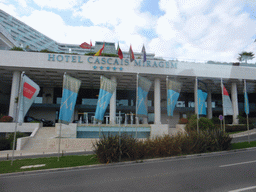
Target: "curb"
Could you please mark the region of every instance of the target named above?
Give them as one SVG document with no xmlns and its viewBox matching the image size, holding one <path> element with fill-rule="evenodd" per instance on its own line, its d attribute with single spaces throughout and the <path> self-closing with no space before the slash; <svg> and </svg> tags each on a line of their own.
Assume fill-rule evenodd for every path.
<svg viewBox="0 0 256 192">
<path fill-rule="evenodd" d="M 98 167 L 102 167 L 119 165 L 132 164 L 148 162 L 163 160 L 178 159 L 182 159 L 200 157 L 204 157 L 217 155 L 226 154 L 230 153 L 230 154 L 243 151 L 251 151 L 256 150 L 256 147 L 252 147 L 250 148 L 238 149 L 226 151 L 220 151 L 207 153 L 203 153 L 186 155 L 177 156 L 169 157 L 158 158 L 150 159 L 145 159 L 132 161 L 118 162 L 106 164 L 102 164 L 88 165 L 72 167 L 60 168 L 47 169 L 30 171 L 17 172 L 13 173 L 8 173 L 0 174 L 0 178 L 2 177 L 17 176 L 22 175 L 26 175 L 38 173 L 44 173 L 60 171 L 73 170 L 84 168 Z"/>
</svg>

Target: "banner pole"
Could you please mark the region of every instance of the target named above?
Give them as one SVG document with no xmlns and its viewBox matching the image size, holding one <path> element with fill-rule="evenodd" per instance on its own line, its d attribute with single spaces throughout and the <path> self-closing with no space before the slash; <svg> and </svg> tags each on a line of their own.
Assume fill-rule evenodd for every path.
<svg viewBox="0 0 256 192">
<path fill-rule="evenodd" d="M 18 102 L 16 108 L 16 119 L 14 134 L 13 144 L 12 155 L 11 165 L 13 165 L 14 153 L 14 151 L 16 143 L 16 139 L 17 125 L 19 118 L 20 112 L 19 107 L 21 100 L 20 95 L 21 97 L 21 92 L 23 80 L 23 75 L 25 74 L 24 70 L 21 74 L 20 79 L 19 87 Z M 23 118 L 23 113 L 22 116 Z"/>
<path fill-rule="evenodd" d="M 246 99 L 244 100 L 247 101 L 243 104 L 246 106 L 245 109 L 246 116 L 247 120 L 247 124 L 248 138 L 248 143 L 250 144 L 249 128 L 249 120 L 248 116 L 249 108 L 248 110 L 249 106 L 246 104 L 248 104 L 248 100 Z M 244 97 L 247 96 L 247 92 L 246 81 L 244 78 Z"/>
<path fill-rule="evenodd" d="M 58 150 L 58 160 L 59 162 L 60 154 L 60 149 L 61 139 L 61 135 L 62 123 L 60 123 L 60 128 L 59 137 Z"/>
<path fill-rule="evenodd" d="M 223 130 L 225 134 L 225 116 L 224 109 L 223 96 L 223 81 L 221 77 L 221 89 L 222 97 L 222 101 L 223 115 Z"/>
<path fill-rule="evenodd" d="M 197 106 L 196 104 L 197 108 L 197 112 L 196 110 L 197 114 L 197 133 L 199 133 L 199 119 L 198 121 L 199 117 L 199 113 L 198 108 L 199 108 L 198 101 L 198 81 L 196 76 L 196 98 Z"/>
</svg>

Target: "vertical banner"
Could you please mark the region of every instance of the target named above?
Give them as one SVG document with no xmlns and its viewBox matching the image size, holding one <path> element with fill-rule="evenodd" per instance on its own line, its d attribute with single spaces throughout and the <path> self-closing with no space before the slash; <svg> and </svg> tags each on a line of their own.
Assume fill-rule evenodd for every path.
<svg viewBox="0 0 256 192">
<path fill-rule="evenodd" d="M 176 103 L 179 97 L 182 84 L 182 83 L 172 80 L 168 80 L 167 78 L 167 112 L 168 116 L 173 116 L 173 112 L 176 105 Z"/>
<path fill-rule="evenodd" d="M 116 88 L 117 84 L 117 83 L 103 76 L 101 76 L 100 83 L 100 91 L 98 99 L 97 106 L 95 114 L 95 120 L 100 122 L 103 121 L 105 112 L 107 107 L 109 104 L 111 98 Z"/>
<path fill-rule="evenodd" d="M 198 88 L 197 92 L 198 96 L 197 99 L 198 97 L 198 114 L 201 115 L 206 115 L 206 105 L 205 105 L 207 97 L 207 85 L 203 82 L 199 80 L 198 81 Z"/>
<path fill-rule="evenodd" d="M 24 118 L 28 111 L 31 106 L 39 93 L 40 89 L 40 88 L 37 84 L 24 74 L 24 71 L 21 76 L 21 80 L 19 96 L 18 101 L 18 123 L 22 123 Z"/>
<path fill-rule="evenodd" d="M 244 80 L 244 110 L 247 116 L 249 113 L 249 104 L 247 91 L 246 84 L 246 80 Z"/>
<path fill-rule="evenodd" d="M 71 120 L 76 102 L 77 97 L 79 89 L 80 89 L 81 81 L 72 77 L 68 76 L 69 75 L 64 75 L 63 86 L 63 90 L 61 103 L 60 110 L 59 119 L 59 123 L 69 124 Z"/>
<path fill-rule="evenodd" d="M 223 104 L 223 115 L 225 116 L 229 115 L 233 115 L 234 114 L 233 112 L 232 103 L 228 93 L 223 83 L 221 81 L 222 88 Z"/>
<path fill-rule="evenodd" d="M 148 113 L 147 112 L 146 99 L 147 95 L 152 83 L 151 81 L 145 78 L 138 75 L 137 77 L 138 79 L 137 95 L 136 110 L 137 114 L 135 114 L 139 117 L 147 117 Z"/>
</svg>

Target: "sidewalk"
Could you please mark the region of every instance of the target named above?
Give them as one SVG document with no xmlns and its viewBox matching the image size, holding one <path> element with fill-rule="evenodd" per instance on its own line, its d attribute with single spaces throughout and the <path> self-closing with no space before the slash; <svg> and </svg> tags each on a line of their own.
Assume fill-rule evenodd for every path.
<svg viewBox="0 0 256 192">
<path fill-rule="evenodd" d="M 16 151 L 15 149 L 14 153 L 14 157 L 28 156 L 41 155 L 54 154 L 58 154 L 58 150 L 54 150 L 40 151 L 32 151 L 24 150 Z M 7 150 L 3 151 L 0 151 L 0 158 L 7 158 L 8 155 L 8 159 L 11 159 L 12 157 L 12 150 Z M 77 150 L 60 150 L 60 153 L 68 153 L 85 152 L 91 152 L 93 151 Z"/>
<path fill-rule="evenodd" d="M 233 138 L 245 136 L 247 136 L 249 132 L 249 135 L 256 134 L 256 129 L 251 129 L 251 130 L 238 133 L 232 134 L 230 134 L 230 137 Z"/>
</svg>

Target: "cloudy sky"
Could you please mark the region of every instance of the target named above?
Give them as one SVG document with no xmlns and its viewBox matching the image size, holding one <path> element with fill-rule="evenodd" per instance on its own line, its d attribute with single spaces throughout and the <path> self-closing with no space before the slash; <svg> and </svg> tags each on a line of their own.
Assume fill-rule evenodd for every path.
<svg viewBox="0 0 256 192">
<path fill-rule="evenodd" d="M 256 0 L 0 0 L 0 9 L 6 12 L 27 24 L 42 33 L 56 41 L 61 43 L 80 44 L 83 42 L 97 41 L 114 42 L 119 42 L 120 46 L 123 51 L 128 51 L 131 44 L 135 52 L 140 52 L 144 43 L 147 53 L 154 53 L 158 57 L 162 57 L 166 59 L 170 59 L 206 61 L 210 60 L 228 62 L 236 62 L 239 53 L 243 51 L 251 51 L 256 54 L 256 11 Z M 252 62 L 256 63 L 256 58 Z"/>
</svg>

